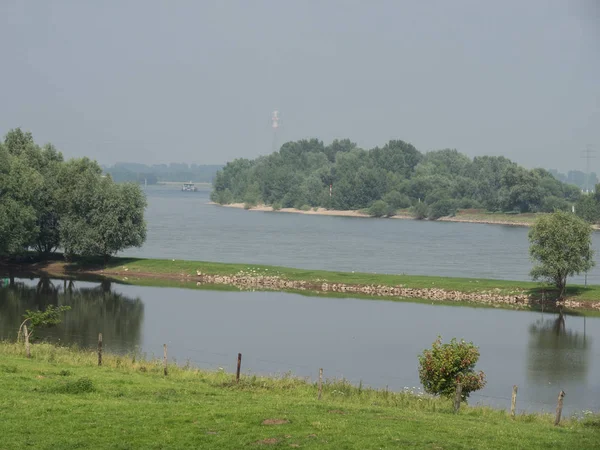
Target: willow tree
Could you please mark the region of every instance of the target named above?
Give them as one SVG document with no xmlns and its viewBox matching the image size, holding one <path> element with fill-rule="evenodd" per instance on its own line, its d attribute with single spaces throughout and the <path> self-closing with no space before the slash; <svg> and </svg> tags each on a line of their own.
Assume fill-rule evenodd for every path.
<svg viewBox="0 0 600 450">
<path fill-rule="evenodd" d="M 534 280 L 545 280 L 554 285 L 558 291 L 558 299 L 563 298 L 566 292 L 567 278 L 576 274 L 584 273 L 594 267 L 593 254 L 591 243 L 592 227 L 582 219 L 570 213 L 558 211 L 557 212 L 539 217 L 529 231 L 530 248 L 529 252 L 532 260 L 535 264 L 530 273 Z"/>
</svg>

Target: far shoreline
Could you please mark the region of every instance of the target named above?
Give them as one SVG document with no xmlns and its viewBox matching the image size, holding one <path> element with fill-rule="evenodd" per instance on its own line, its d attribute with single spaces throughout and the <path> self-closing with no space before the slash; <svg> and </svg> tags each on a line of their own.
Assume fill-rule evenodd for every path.
<svg viewBox="0 0 600 450">
<path fill-rule="evenodd" d="M 336 216 L 343 217 L 376 218 L 356 210 L 331 210 L 320 207 L 315 210 L 312 209 L 305 211 L 293 208 L 283 208 L 276 210 L 270 206 L 262 204 L 247 209 L 243 203 L 220 204 L 210 201 L 208 204 L 230 208 L 243 209 L 250 211 L 291 213 L 311 215 Z M 505 220 L 483 219 L 465 217 L 445 216 L 434 221 L 443 222 L 472 223 L 478 224 L 503 225 L 525 227 L 530 227 L 533 222 L 513 222 Z M 385 217 L 388 219 L 414 220 L 419 220 L 405 213 L 401 213 L 391 217 Z M 420 219 L 430 221 L 429 219 Z"/>
</svg>

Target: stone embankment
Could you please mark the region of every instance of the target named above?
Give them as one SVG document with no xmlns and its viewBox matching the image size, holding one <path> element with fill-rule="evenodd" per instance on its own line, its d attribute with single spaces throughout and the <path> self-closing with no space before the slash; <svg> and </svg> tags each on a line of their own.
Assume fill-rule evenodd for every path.
<svg viewBox="0 0 600 450">
<path fill-rule="evenodd" d="M 322 282 L 318 283 L 303 281 L 288 280 L 275 276 L 251 276 L 243 274 L 230 276 L 198 274 L 198 284 L 226 284 L 235 286 L 241 289 L 298 290 L 359 294 L 371 296 L 406 298 L 412 298 L 444 302 L 468 302 L 491 305 L 507 305 L 519 307 L 526 307 L 540 304 L 540 301 L 532 297 L 523 291 L 515 291 L 509 294 L 504 293 L 499 290 L 472 292 L 466 292 L 433 288 L 412 288 L 401 285 L 396 286 L 376 285 L 360 285 Z M 556 304 L 569 308 L 600 309 L 600 302 L 584 302 L 565 300 Z"/>
</svg>

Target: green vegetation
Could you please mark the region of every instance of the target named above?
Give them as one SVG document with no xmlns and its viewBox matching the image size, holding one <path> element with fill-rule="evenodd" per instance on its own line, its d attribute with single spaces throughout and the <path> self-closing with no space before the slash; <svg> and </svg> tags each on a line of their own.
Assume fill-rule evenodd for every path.
<svg viewBox="0 0 600 450">
<path fill-rule="evenodd" d="M 211 199 L 217 203 L 280 204 L 284 208 L 292 207 L 298 209 L 304 205 L 339 210 L 357 210 L 373 208 L 369 214 L 380 217 L 393 215 L 398 209 L 413 207 L 415 217 L 433 219 L 454 214 L 458 209 L 475 208 L 493 211 L 528 213 L 568 210 L 581 198 L 580 190 L 575 186 L 558 181 L 551 173 L 544 169 L 527 170 L 503 157 L 476 157 L 472 159 L 451 149 L 420 153 L 413 145 L 397 140 L 365 152 L 349 140 L 336 140 L 327 146 L 317 139 L 285 143 L 278 152 L 254 160 L 238 159 L 228 163 L 215 177 Z"/>
<path fill-rule="evenodd" d="M 449 398 L 455 395 L 458 382 L 462 388 L 462 400 L 466 402 L 471 392 L 482 389 L 486 383 L 484 372 L 476 373 L 474 369 L 480 355 L 477 347 L 464 341 L 458 342 L 454 337 L 449 343 L 443 344 L 439 336 L 430 349 L 426 349 L 419 357 L 419 377 L 425 391 L 430 394 L 443 396 Z"/>
<path fill-rule="evenodd" d="M 235 383 L 234 376 L 221 371 L 207 372 L 188 367 L 170 366 L 168 377 L 163 376 L 161 362 L 147 360 L 140 355 L 104 355 L 102 367 L 98 367 L 95 353 L 42 344 L 32 345 L 32 359 L 25 359 L 22 345 L 3 342 L 0 346 L 0 378 L 3 388 L 0 392 L 0 409 L 3 419 L 0 423 L 0 447 L 15 450 L 28 448 L 45 449 L 62 448 L 126 449 L 195 448 L 228 449 L 251 448 L 363 449 L 396 448 L 505 448 L 509 449 L 558 448 L 596 448 L 600 439 L 600 419 L 594 415 L 581 420 L 565 418 L 557 428 L 549 415 L 519 414 L 512 420 L 506 412 L 488 408 L 463 406 L 458 414 L 452 413 L 451 401 L 408 392 L 391 392 L 352 386 L 342 380 L 328 380 L 323 386 L 322 400 L 317 400 L 317 384 L 286 376 L 276 379 L 243 374 L 239 384 Z"/>
<path fill-rule="evenodd" d="M 45 311 L 35 310 L 26 310 L 24 317 L 23 315 L 24 320 L 21 325 L 19 332 L 24 325 L 28 325 L 29 329 L 28 337 L 31 337 L 36 328 L 51 327 L 58 325 L 61 321 L 61 313 L 62 313 L 71 309 L 71 306 L 63 305 L 57 307 L 51 304 L 46 307 Z"/>
<path fill-rule="evenodd" d="M 100 258 L 78 258 L 67 264 L 46 262 L 39 263 L 34 261 L 17 266 L 21 271 L 47 273 L 51 275 L 62 275 L 65 271 L 79 275 L 85 272 L 96 272 L 104 276 L 132 280 L 137 276 L 183 280 L 194 280 L 198 272 L 208 275 L 217 275 L 230 276 L 242 274 L 249 276 L 273 276 L 292 281 L 305 281 L 310 285 L 319 285 L 323 283 L 340 283 L 362 285 L 404 286 L 417 289 L 432 288 L 464 292 L 490 292 L 507 295 L 524 292 L 540 298 L 543 294 L 548 301 L 553 297 L 553 288 L 539 283 L 519 281 L 460 278 L 396 274 L 398 275 L 351 272 L 339 272 L 290 268 L 266 265 L 224 263 L 197 261 L 150 259 L 114 257 L 105 266 Z M 582 301 L 598 301 L 600 297 L 600 285 L 592 285 L 584 286 L 572 285 L 567 288 L 567 297 Z M 155 285 L 164 284 L 162 280 Z"/>
<path fill-rule="evenodd" d="M 594 267 L 592 244 L 591 239 L 592 229 L 590 225 L 583 220 L 572 214 L 563 212 L 556 212 L 551 214 L 538 218 L 529 231 L 530 253 L 532 260 L 537 263 L 531 270 L 531 275 L 534 280 L 543 279 L 553 283 L 558 291 L 558 297 L 561 298 L 565 295 L 568 276 L 585 272 Z"/>
<path fill-rule="evenodd" d="M 62 247 L 67 257 L 75 255 L 100 255 L 106 258 L 128 247 L 141 245 L 146 237 L 146 227 L 143 216 L 146 203 L 145 197 L 138 186 L 131 184 L 115 184 L 111 178 L 102 175 L 102 170 L 98 164 L 86 158 L 64 161 L 62 155 L 50 143 L 42 147 L 36 145 L 31 134 L 16 129 L 8 132 L 3 143 L 0 143 L 0 256 L 22 255 L 29 249 L 34 249 L 40 253 L 49 254 Z"/>
</svg>

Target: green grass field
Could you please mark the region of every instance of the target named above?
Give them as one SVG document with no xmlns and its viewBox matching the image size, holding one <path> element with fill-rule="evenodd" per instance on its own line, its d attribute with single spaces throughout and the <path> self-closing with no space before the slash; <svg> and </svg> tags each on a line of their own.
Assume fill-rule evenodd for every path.
<svg viewBox="0 0 600 450">
<path fill-rule="evenodd" d="M 160 361 L 145 361 L 139 357 L 104 355 L 103 366 L 98 368 L 96 353 L 38 344 L 32 345 L 32 359 L 24 358 L 22 345 L 0 341 L 0 412 L 0 448 L 13 450 L 29 448 L 42 449 L 168 449 L 191 448 L 222 449 L 265 448 L 348 449 L 423 448 L 430 449 L 483 449 L 600 448 L 600 416 L 589 416 L 584 419 L 567 418 L 556 428 L 550 415 L 527 414 L 511 419 L 506 412 L 487 408 L 462 406 L 459 414 L 454 414 L 449 401 L 408 393 L 397 393 L 353 387 L 342 381 L 328 381 L 324 384 L 322 400 L 317 400 L 317 385 L 291 377 L 265 378 L 244 374 L 237 385 L 232 374 L 200 371 L 192 368 L 170 366 L 168 377 L 164 376 Z"/>
</svg>

